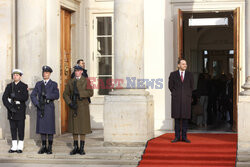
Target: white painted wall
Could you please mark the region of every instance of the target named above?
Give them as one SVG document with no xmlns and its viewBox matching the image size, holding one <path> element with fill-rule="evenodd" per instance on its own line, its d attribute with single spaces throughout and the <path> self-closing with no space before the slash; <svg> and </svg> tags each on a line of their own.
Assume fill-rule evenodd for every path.
<svg viewBox="0 0 250 167">
<path fill-rule="evenodd" d="M 168 77 L 169 73 L 173 70 L 173 63 L 172 45 L 171 38 L 172 34 L 171 30 L 172 30 L 171 14 L 169 8 L 169 2 L 164 0 L 159 0 L 157 1 L 153 0 L 149 0 L 144 2 L 144 20 L 144 40 L 145 38 L 144 45 L 145 43 L 144 50 L 145 76 L 146 79 L 163 79 L 163 89 L 148 89 L 149 93 L 153 95 L 154 103 L 154 107 L 155 129 L 173 129 L 173 122 L 171 118 L 170 111 L 171 108 L 170 103 L 170 93 L 168 89 Z"/>
<path fill-rule="evenodd" d="M 170 93 L 168 89 L 168 78 L 171 71 L 175 70 L 177 57 L 177 30 L 176 32 L 177 9 L 180 8 L 184 10 L 196 10 L 233 9 L 236 7 L 241 7 L 241 66 L 242 68 L 240 80 L 241 86 L 245 81 L 245 65 L 248 65 L 245 61 L 245 10 L 244 1 L 234 2 L 229 0 L 220 5 L 215 1 L 207 1 L 205 6 L 201 1 L 181 0 L 144 0 L 144 11 L 144 74 L 146 79 L 152 79 L 163 78 L 163 89 L 151 89 L 147 90 L 154 96 L 155 125 L 155 129 L 173 129 L 173 121 L 171 118 L 171 102 Z M 60 83 L 60 2 L 65 0 L 18 0 L 18 67 L 24 71 L 23 81 L 28 84 L 30 88 L 34 87 L 36 81 L 42 79 L 41 74 L 41 65 L 48 64 L 55 70 L 52 75 L 52 79 Z M 79 38 L 75 40 L 78 46 L 72 56 L 73 62 L 80 58 L 86 59 L 86 67 L 90 76 L 94 77 L 92 56 L 93 42 L 92 20 L 94 14 L 109 13 L 113 13 L 113 1 L 97 2 L 94 0 L 83 0 L 80 5 L 80 13 L 78 22 L 79 24 Z M 1 60 L 0 73 L 0 96 L 3 93 L 6 83 L 10 81 L 10 74 L 13 60 L 12 59 L 13 55 L 11 50 L 13 46 L 12 41 L 13 34 L 12 13 L 12 4 L 13 0 L 0 0 L 0 24 L 1 28 L 0 35 L 0 56 Z M 93 97 L 91 107 L 92 128 L 98 129 L 103 128 L 103 97 Z M 9 129 L 6 118 L 6 110 L 0 102 L 0 139 L 4 134 Z M 35 111 L 34 107 L 30 105 L 27 113 L 30 123 L 26 128 L 31 127 L 30 135 L 35 134 Z M 60 132 L 60 108 L 57 109 L 57 132 Z M 2 133 L 1 128 L 6 129 Z M 248 18 L 249 12 L 246 13 Z"/>
</svg>

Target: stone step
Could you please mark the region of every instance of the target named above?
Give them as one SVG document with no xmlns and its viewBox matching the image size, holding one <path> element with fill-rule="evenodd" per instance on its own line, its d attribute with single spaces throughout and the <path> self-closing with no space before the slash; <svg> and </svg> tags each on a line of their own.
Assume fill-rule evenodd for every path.
<svg viewBox="0 0 250 167">
<path fill-rule="evenodd" d="M 34 158 L 19 158 L 5 157 L 1 157 L 0 159 L 0 163 L 23 163 L 28 164 L 26 163 L 43 164 L 73 164 L 92 165 L 130 165 L 134 167 L 136 167 L 138 164 L 138 160 L 108 160 L 90 159 L 52 159 Z"/>
<path fill-rule="evenodd" d="M 95 165 L 99 166 L 100 165 L 129 165 L 132 167 L 138 166 L 137 165 L 140 160 L 142 155 L 145 148 L 145 143 L 141 144 L 142 143 L 104 143 L 103 135 L 103 131 L 93 131 L 92 135 L 87 135 L 85 145 L 85 149 L 86 155 L 75 155 L 71 156 L 69 153 L 73 147 L 73 140 L 71 134 L 65 134 L 55 137 L 53 143 L 53 154 L 51 155 L 43 154 L 41 155 L 37 153 L 40 148 L 41 144 L 40 138 L 32 139 L 24 139 L 24 152 L 21 154 L 14 153 L 12 154 L 8 153 L 12 143 L 10 139 L 6 140 L 0 140 L 0 144 L 1 148 L 0 153 L 0 163 L 26 163 L 59 164 L 74 164 Z"/>
<path fill-rule="evenodd" d="M 236 166 L 239 167 L 250 167 L 250 162 L 237 162 Z"/>
<path fill-rule="evenodd" d="M 249 167 L 250 165 L 250 152 L 238 152 L 237 157 L 237 167 Z"/>
<path fill-rule="evenodd" d="M 90 149 L 85 149 L 86 154 L 84 157 L 88 158 L 89 157 L 93 157 L 101 159 L 106 157 L 117 158 L 135 159 L 140 159 L 141 155 L 142 155 L 143 151 L 138 151 L 134 152 L 128 151 L 129 152 L 123 151 L 118 151 L 116 150 L 108 152 L 108 151 L 105 152 L 104 150 L 99 152 L 96 149 L 91 151 L 91 147 Z M 0 157 L 3 156 L 8 156 L 6 157 L 13 156 L 24 156 L 31 157 L 36 156 L 34 157 L 40 156 L 44 156 L 37 153 L 39 149 L 40 148 L 34 149 L 26 150 L 25 148 L 22 154 L 12 154 L 8 153 L 8 150 L 10 149 L 1 149 L 0 153 Z M 68 156 L 71 149 L 70 150 L 62 151 L 64 150 L 53 149 L 53 155 L 47 155 L 50 157 L 55 157 L 63 155 L 64 156 Z M 79 155 L 80 158 L 83 157 Z M 77 155 L 76 156 L 77 158 Z"/>
<path fill-rule="evenodd" d="M 86 155 L 82 156 L 78 155 L 70 156 L 69 153 L 71 151 L 61 152 L 56 151 L 58 150 L 53 150 L 53 154 L 52 155 L 42 154 L 44 155 L 37 154 L 38 150 L 27 152 L 25 151 L 21 154 L 9 154 L 7 150 L 5 151 L 1 151 L 0 153 L 0 157 L 19 157 L 38 158 L 44 158 L 42 157 L 49 158 L 62 158 L 60 157 L 67 158 L 75 158 L 94 159 L 132 159 L 130 160 L 135 159 L 139 160 L 141 157 L 142 153 L 118 153 L 120 152 L 114 153 L 102 153 L 90 152 L 86 151 Z"/>
<path fill-rule="evenodd" d="M 118 152 L 127 153 L 140 153 L 142 154 L 145 148 L 143 147 L 95 147 L 97 146 L 92 147 L 88 145 L 86 146 L 85 147 L 85 151 L 88 152 L 95 153 L 93 152 L 100 153 L 120 153 Z M 59 152 L 67 152 L 71 151 L 73 147 L 71 146 L 57 146 L 53 145 L 53 150 Z M 24 151 L 27 152 L 32 151 L 36 151 L 40 149 L 40 146 L 36 145 L 26 145 L 25 143 L 24 147 Z M 11 145 L 2 145 L 1 148 L 1 150 L 8 151 L 11 147 Z"/>
<path fill-rule="evenodd" d="M 87 138 L 85 141 L 85 144 L 88 146 L 98 146 L 115 147 L 145 147 L 145 143 L 108 143 L 103 141 L 103 139 L 91 139 Z M 55 139 L 54 138 L 53 145 L 58 146 L 72 146 L 73 144 L 73 143 L 72 139 L 68 139 L 62 140 Z M 25 139 L 27 140 L 24 140 L 25 145 L 29 145 L 27 146 L 34 145 L 41 145 L 41 140 Z M 11 140 L 0 140 L 0 145 L 11 145 Z"/>
<path fill-rule="evenodd" d="M 70 156 L 69 153 L 60 153 L 54 152 L 54 153 L 50 155 L 46 154 L 41 154 L 43 155 L 36 153 L 38 152 L 23 152 L 22 154 L 18 154 L 12 153 L 12 154 L 4 152 L 0 152 L 0 157 L 4 157 L 23 158 L 38 158 L 55 159 L 65 159 L 63 158 L 72 159 L 107 159 L 120 159 L 121 157 L 121 155 L 119 154 L 110 154 L 112 153 L 107 154 L 99 153 L 100 154 L 94 153 L 87 153 L 87 154 L 82 156 L 77 154 L 78 155 Z"/>
<path fill-rule="evenodd" d="M 58 146 L 73 146 L 73 142 L 72 140 L 68 141 L 64 141 L 56 140 L 56 138 L 53 142 L 53 145 Z M 86 139 L 86 146 L 103 146 L 104 144 L 104 142 L 103 141 L 99 141 L 95 140 Z M 28 139 L 30 140 L 24 140 L 24 144 L 27 146 L 32 146 L 39 145 L 39 146 L 41 145 L 41 141 L 40 140 L 34 141 L 36 140 L 32 140 Z M 12 142 L 10 141 L 12 140 L 0 140 L 0 144 L 1 146 L 8 145 L 10 146 Z"/>
</svg>

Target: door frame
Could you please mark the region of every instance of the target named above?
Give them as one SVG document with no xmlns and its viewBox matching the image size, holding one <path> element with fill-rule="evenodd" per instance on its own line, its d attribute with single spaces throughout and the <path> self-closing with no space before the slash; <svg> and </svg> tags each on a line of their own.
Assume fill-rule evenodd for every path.
<svg viewBox="0 0 250 167">
<path fill-rule="evenodd" d="M 237 85 L 237 90 L 236 104 L 238 104 L 238 96 L 242 89 L 240 85 L 243 85 L 245 81 L 245 46 L 244 42 L 245 38 L 244 33 L 245 35 L 245 3 L 243 2 L 234 3 L 230 2 L 219 5 L 217 4 L 222 2 L 208 2 L 204 3 L 200 4 L 198 2 L 195 6 L 194 3 L 187 3 L 183 4 L 179 3 L 173 3 L 173 11 L 174 11 L 172 16 L 174 19 L 174 25 L 173 29 L 174 33 L 174 62 L 175 62 L 179 59 L 182 55 L 181 51 L 184 49 L 179 47 L 183 47 L 183 43 L 182 42 L 183 38 L 182 34 L 184 34 L 180 31 L 179 27 L 182 27 L 179 21 L 182 20 L 182 12 L 202 12 L 223 11 L 234 11 L 238 9 L 239 29 L 240 34 L 239 35 L 237 51 L 239 56 L 237 57 L 239 61 L 237 66 L 238 70 Z M 234 123 L 236 126 L 232 128 L 237 132 L 237 124 Z M 174 63 L 175 67 L 176 69 L 178 64 Z M 178 39 L 182 36 L 181 40 Z M 238 115 L 237 113 L 236 116 Z"/>
<path fill-rule="evenodd" d="M 62 37 L 65 37 L 66 32 L 65 27 L 66 27 L 64 23 L 60 25 L 61 29 L 60 35 L 61 33 L 61 51 L 60 73 L 61 74 L 60 77 L 61 84 L 60 85 L 60 91 L 63 92 L 65 88 L 65 78 L 68 78 L 71 74 L 71 66 L 72 62 L 71 58 L 71 46 L 72 48 L 71 42 L 72 38 L 71 37 L 71 18 L 72 12 L 66 9 L 62 8 L 60 10 L 61 24 L 63 19 L 64 22 L 65 20 L 65 12 L 67 12 L 69 16 L 68 18 L 70 19 L 69 22 L 69 31 L 67 31 L 70 38 L 70 41 L 66 44 L 69 45 L 70 51 L 70 52 L 66 53 L 65 50 L 62 50 L 66 47 L 64 46 L 65 42 L 65 39 L 63 38 Z M 67 113 L 69 109 L 66 104 L 64 100 L 61 100 L 61 133 L 63 133 L 67 131 L 67 123 L 65 123 L 65 128 L 63 128 L 63 124 L 64 120 L 67 120 L 68 116 L 67 116 L 68 114 Z M 69 54 L 70 59 L 69 60 L 68 67 L 67 67 L 64 59 L 65 55 Z M 68 72 L 67 76 L 65 76 L 66 67 L 68 68 Z M 60 97 L 60 99 L 63 99 L 63 95 L 61 92 Z M 62 112 L 65 108 L 66 111 Z M 64 15 L 61 14 L 64 13 Z"/>
<path fill-rule="evenodd" d="M 173 0 L 175 1 L 171 2 L 172 8 L 172 18 L 171 18 L 173 22 L 173 59 L 174 69 L 178 68 L 177 67 L 178 53 L 178 32 L 177 28 L 178 12 L 179 9 L 183 11 L 184 12 L 201 12 L 222 11 L 233 11 L 237 8 L 239 8 L 240 16 L 240 31 L 239 44 L 240 42 L 239 51 L 240 58 L 239 65 L 239 85 L 240 85 L 244 85 L 246 77 L 245 74 L 245 34 L 245 2 L 236 2 L 230 1 L 226 3 L 222 2 L 201 2 L 203 3 L 196 2 L 192 0 L 185 2 L 182 3 L 178 0 Z M 243 91 L 243 89 L 239 86 L 239 92 Z M 167 39 L 170 40 L 172 39 Z"/>
<path fill-rule="evenodd" d="M 84 23 L 80 21 L 80 2 L 75 0 L 60 0 L 58 7 L 59 12 L 58 13 L 58 32 L 60 32 L 58 46 L 59 44 L 58 48 L 60 48 L 60 54 L 59 59 L 60 59 L 61 59 L 61 11 L 60 13 L 61 9 L 62 8 L 71 12 L 71 63 L 70 65 L 72 68 L 78 58 L 80 57 L 80 44 L 82 44 L 80 27 L 81 26 L 79 25 Z M 64 101 L 64 100 L 61 95 L 60 97 L 59 112 L 59 120 L 60 118 L 59 124 L 60 134 L 62 134 L 62 117 L 61 119 L 62 113 L 61 114 L 62 105 L 62 101 Z M 62 95 L 64 90 L 61 90 L 61 84 L 62 86 L 61 77 L 61 71 L 60 73 L 60 79 L 59 77 L 60 85 L 60 94 Z M 60 63 L 61 66 L 61 61 L 59 60 Z"/>
</svg>

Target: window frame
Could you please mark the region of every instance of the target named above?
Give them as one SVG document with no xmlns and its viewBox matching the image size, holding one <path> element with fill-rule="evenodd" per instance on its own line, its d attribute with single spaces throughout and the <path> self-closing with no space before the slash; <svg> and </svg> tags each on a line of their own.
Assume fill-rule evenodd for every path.
<svg viewBox="0 0 250 167">
<path fill-rule="evenodd" d="M 93 14 L 92 26 L 93 34 L 93 42 L 92 40 L 93 45 L 92 52 L 93 68 L 93 77 L 97 78 L 95 79 L 97 80 L 93 83 L 97 85 L 98 84 L 97 79 L 98 81 L 99 77 L 112 77 L 110 78 L 114 79 L 114 14 L 112 13 L 99 13 L 97 14 Z M 110 55 L 98 55 L 97 52 L 97 38 L 100 37 L 112 37 L 112 54 Z M 98 35 L 97 18 L 99 17 L 111 17 L 112 25 L 112 35 Z M 98 58 L 102 58 L 100 57 L 111 57 L 112 61 L 112 71 L 111 75 L 98 75 L 99 66 L 98 62 Z M 103 97 L 106 95 L 101 95 L 98 93 L 99 89 L 94 89 L 94 97 Z"/>
</svg>

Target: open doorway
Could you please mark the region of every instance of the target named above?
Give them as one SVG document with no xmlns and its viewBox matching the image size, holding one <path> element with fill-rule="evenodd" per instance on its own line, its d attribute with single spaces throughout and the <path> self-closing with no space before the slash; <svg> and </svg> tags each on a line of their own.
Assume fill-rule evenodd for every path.
<svg viewBox="0 0 250 167">
<path fill-rule="evenodd" d="M 200 130 L 223 131 L 236 131 L 237 119 L 237 107 L 238 81 L 238 64 L 239 58 L 238 49 L 239 25 L 237 21 L 239 16 L 237 12 L 239 8 L 234 11 L 221 11 L 199 12 L 183 12 L 179 10 L 178 23 L 178 51 L 179 57 L 186 58 L 188 65 L 188 70 L 192 72 L 194 76 L 195 86 L 194 85 L 192 108 L 192 117 L 189 125 L 190 129 Z"/>
</svg>

